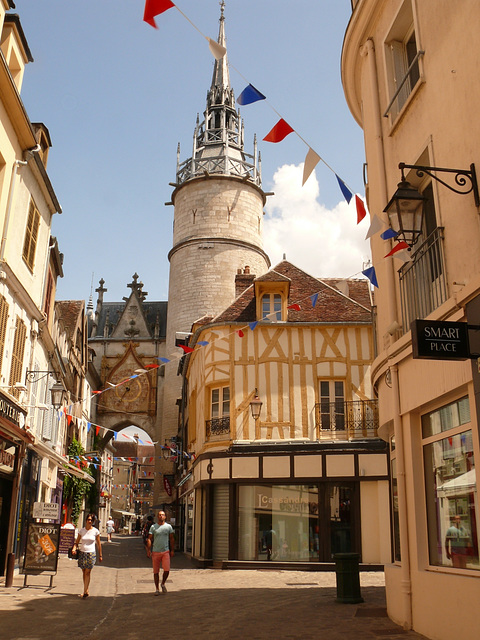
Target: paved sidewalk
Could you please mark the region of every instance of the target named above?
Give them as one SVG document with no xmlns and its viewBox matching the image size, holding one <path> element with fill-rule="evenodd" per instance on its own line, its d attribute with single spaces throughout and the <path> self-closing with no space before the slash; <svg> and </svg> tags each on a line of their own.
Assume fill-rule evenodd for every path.
<svg viewBox="0 0 480 640">
<path fill-rule="evenodd" d="M 103 543 L 104 562 L 93 569 L 89 599 L 79 598 L 82 588 L 82 575 L 75 562 L 60 555 L 57 573 L 49 590 L 49 576 L 28 576 L 27 587 L 23 587 L 24 575 L 14 576 L 14 586 L 6 588 L 0 580 L 0 639 L 5 640 L 41 640 L 45 639 L 90 640 L 135 640 L 152 635 L 165 636 L 172 640 L 210 639 L 229 640 L 284 640 L 288 639 L 317 640 L 372 640 L 386 638 L 411 640 L 423 638 L 412 632 L 405 632 L 386 617 L 383 573 L 361 573 L 362 605 L 336 604 L 336 581 L 334 573 L 273 570 L 236 570 L 192 569 L 188 559 L 181 554 L 175 556 L 167 585 L 169 593 L 155 598 L 151 565 L 145 554 L 141 538 L 116 536 L 111 544 Z"/>
</svg>

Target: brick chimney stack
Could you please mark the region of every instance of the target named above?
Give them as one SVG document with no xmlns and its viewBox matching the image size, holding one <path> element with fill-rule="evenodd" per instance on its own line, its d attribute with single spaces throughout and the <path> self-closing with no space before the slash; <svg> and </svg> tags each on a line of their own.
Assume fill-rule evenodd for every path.
<svg viewBox="0 0 480 640">
<path fill-rule="evenodd" d="M 255 274 L 251 274 L 249 265 L 244 267 L 243 273 L 241 268 L 237 270 L 237 273 L 235 277 L 235 296 L 236 298 L 240 295 L 252 284 L 255 279 Z"/>
</svg>

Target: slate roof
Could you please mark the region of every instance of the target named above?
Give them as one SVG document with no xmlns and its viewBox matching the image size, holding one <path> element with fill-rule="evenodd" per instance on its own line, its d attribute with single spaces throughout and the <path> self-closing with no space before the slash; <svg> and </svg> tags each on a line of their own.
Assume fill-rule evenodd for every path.
<svg viewBox="0 0 480 640">
<path fill-rule="evenodd" d="M 143 301 L 142 306 L 151 336 L 153 339 L 155 326 L 158 318 L 159 324 L 159 338 L 166 338 L 167 305 L 167 301 L 149 302 Z M 96 335 L 92 340 L 104 338 L 105 326 L 107 322 L 107 317 L 110 325 L 108 335 L 111 335 L 125 308 L 125 301 L 120 302 L 103 302 L 99 317 Z M 91 333 L 90 325 L 92 325 L 89 319 L 89 333 Z"/>
<path fill-rule="evenodd" d="M 288 305 L 296 304 L 300 305 L 300 310 L 288 310 L 288 322 L 356 323 L 372 323 L 371 311 L 372 307 L 369 290 L 370 284 L 367 279 L 319 279 L 309 275 L 288 261 L 284 260 L 267 273 L 257 279 L 224 311 L 212 321 L 216 323 L 237 322 L 252 322 L 256 320 L 255 282 L 283 282 L 290 281 Z M 336 286 L 340 282 L 348 284 L 348 295 L 343 294 Z M 318 293 L 317 303 L 314 308 L 310 297 Z"/>
</svg>

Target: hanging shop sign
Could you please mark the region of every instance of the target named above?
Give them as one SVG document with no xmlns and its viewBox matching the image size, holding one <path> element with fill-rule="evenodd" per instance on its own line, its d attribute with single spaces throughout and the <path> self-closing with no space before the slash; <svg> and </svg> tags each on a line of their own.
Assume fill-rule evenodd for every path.
<svg viewBox="0 0 480 640">
<path fill-rule="evenodd" d="M 463 322 L 456 322 L 419 320 L 417 319 L 411 323 L 412 339 L 413 358 L 418 359 L 459 360 L 470 359 L 470 354 L 468 334 L 468 324 Z"/>
<path fill-rule="evenodd" d="M 34 502 L 33 509 L 32 517 L 38 519 L 59 520 L 59 515 L 60 506 L 58 503 Z"/>
</svg>

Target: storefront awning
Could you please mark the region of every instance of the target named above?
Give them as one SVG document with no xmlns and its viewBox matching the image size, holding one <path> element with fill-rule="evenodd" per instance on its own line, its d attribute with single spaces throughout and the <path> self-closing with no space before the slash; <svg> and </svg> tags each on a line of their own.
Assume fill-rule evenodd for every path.
<svg viewBox="0 0 480 640">
<path fill-rule="evenodd" d="M 138 517 L 138 514 L 121 510 L 113 508 L 111 510 L 113 513 L 120 514 L 123 516 L 128 517 Z"/>
<path fill-rule="evenodd" d="M 476 480 L 475 469 L 471 469 L 471 470 L 461 475 L 446 482 L 437 489 L 437 492 L 445 494 L 445 496 L 452 495 L 469 493 L 474 491 L 476 486 Z"/>
<path fill-rule="evenodd" d="M 88 481 L 89 483 L 94 484 L 95 480 L 94 478 L 68 461 L 68 459 L 58 453 L 40 441 L 38 441 L 33 444 L 30 444 L 29 447 L 38 454 L 43 457 L 47 457 L 53 462 L 64 472 Z"/>
</svg>

